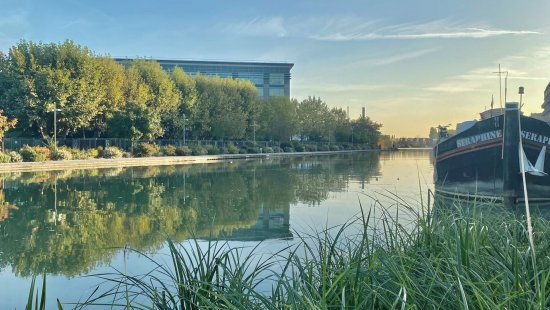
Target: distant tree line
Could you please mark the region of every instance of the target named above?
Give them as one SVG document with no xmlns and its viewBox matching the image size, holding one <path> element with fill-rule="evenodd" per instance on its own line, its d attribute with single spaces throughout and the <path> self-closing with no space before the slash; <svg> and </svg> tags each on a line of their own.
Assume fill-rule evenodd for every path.
<svg viewBox="0 0 550 310">
<path fill-rule="evenodd" d="M 36 43 L 29 41 L 22 41 L 12 47 L 7 54 L 0 52 L 0 107 L 8 118 L 17 120 L 17 126 L 8 133 L 13 136 L 38 137 L 48 140 L 54 135 L 53 111 L 57 110 L 57 136 L 67 138 L 97 137 L 124 138 L 135 140 L 174 139 L 199 139 L 234 140 L 268 140 L 287 141 L 293 137 L 305 140 L 321 142 L 350 142 L 377 145 L 381 125 L 365 117 L 350 121 L 345 110 L 338 108 L 330 108 L 320 98 L 310 97 L 300 102 L 284 97 L 272 97 L 266 100 L 260 100 L 254 85 L 249 81 L 200 75 L 190 76 L 178 67 L 168 74 L 155 60 L 137 59 L 126 65 L 119 64 L 110 57 L 96 55 L 86 48 L 69 41 L 62 43 Z"/>
</svg>

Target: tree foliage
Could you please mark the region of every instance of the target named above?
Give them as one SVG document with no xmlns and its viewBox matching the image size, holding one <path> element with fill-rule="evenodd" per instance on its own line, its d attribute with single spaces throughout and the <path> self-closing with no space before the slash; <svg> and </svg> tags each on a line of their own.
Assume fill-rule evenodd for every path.
<svg viewBox="0 0 550 310">
<path fill-rule="evenodd" d="M 330 115 L 333 128 L 332 129 L 332 138 L 335 141 L 350 142 L 351 132 L 351 125 L 347 115 L 346 111 L 340 108 L 332 108 L 330 111 Z"/>
<path fill-rule="evenodd" d="M 10 129 L 14 128 L 17 123 L 17 119 L 15 119 L 9 120 L 6 116 L 2 115 L 3 111 L 3 110 L 0 109 L 0 141 L 2 141 L 4 137 L 6 132 Z"/>
<path fill-rule="evenodd" d="M 7 83 L 2 85 L 6 88 L 0 102 L 9 116 L 19 118 L 21 123 L 28 126 L 25 130 L 38 133 L 43 138 L 51 137 L 53 133 L 53 119 L 52 114 L 54 107 L 60 110 L 57 126 L 59 136 L 67 136 L 90 126 L 92 119 L 99 113 L 99 105 L 102 99 L 100 78 L 95 65 L 96 61 L 92 54 L 86 49 L 68 40 L 61 44 L 44 44 L 23 41 L 10 49 L 9 54 L 4 62 L 3 70 L 7 76 Z"/>
<path fill-rule="evenodd" d="M 258 100 L 255 88 L 250 82 L 246 81 L 230 79 L 224 79 L 217 77 L 208 77 L 201 75 L 195 77 L 198 96 L 196 109 L 192 119 L 197 138 L 229 139 L 241 139 L 245 137 L 248 129 L 254 122 L 258 113 Z"/>
<path fill-rule="evenodd" d="M 329 116 L 329 109 L 326 103 L 319 98 L 314 97 L 309 97 L 299 103 L 297 110 L 297 117 L 298 115 L 300 134 L 303 140 L 306 137 L 311 140 L 316 141 L 328 141 L 328 129 L 332 126 Z"/>
<path fill-rule="evenodd" d="M 111 130 L 111 133 L 116 136 L 123 136 L 128 137 L 128 133 L 132 139 L 144 138 L 150 140 L 163 136 L 164 132 L 162 125 L 162 120 L 176 113 L 181 100 L 181 96 L 174 83 L 169 76 L 156 61 L 136 60 L 128 67 L 126 74 L 125 96 L 127 101 L 125 109 L 118 114 L 115 118 L 122 121 L 124 125 L 111 123 L 116 130 Z"/>
<path fill-rule="evenodd" d="M 291 100 L 285 97 L 270 97 L 262 103 L 260 116 L 261 122 L 259 125 L 259 132 L 262 137 L 267 140 L 286 141 L 290 140 L 291 136 L 297 133 L 298 124 L 298 120 L 296 112 L 298 103 L 296 100 Z"/>
<path fill-rule="evenodd" d="M 197 139 L 248 140 L 253 138 L 286 141 L 298 136 L 303 140 L 327 143 L 342 142 L 373 143 L 379 134 L 380 125 L 368 119 L 350 121 L 345 110 L 329 107 L 321 98 L 310 97 L 300 102 L 284 97 L 272 97 L 264 101 L 260 100 L 255 85 L 245 80 L 197 75 L 189 75 L 177 66 L 169 74 L 154 60 L 139 59 L 121 64 L 106 56 L 98 56 L 71 41 L 47 44 L 21 41 L 10 49 L 7 54 L 0 53 L 0 106 L 9 118 L 18 120 L 18 126 L 12 131 L 20 136 L 48 138 L 53 137 L 54 123 L 53 111 L 57 108 L 57 137 L 110 137 L 153 140 L 160 138 L 182 139 L 185 131 L 189 131 L 186 137 Z"/>
<path fill-rule="evenodd" d="M 123 110 L 126 102 L 124 89 L 126 78 L 125 71 L 123 67 L 111 58 L 105 57 L 96 58 L 96 67 L 99 75 L 102 94 L 99 110 L 96 116 L 93 120 L 89 129 L 94 137 L 98 137 L 107 131 L 107 123 L 117 113 Z"/>
<path fill-rule="evenodd" d="M 177 67 L 172 71 L 171 76 L 176 88 L 180 93 L 180 100 L 176 112 L 165 117 L 163 125 L 165 129 L 165 137 L 172 138 L 183 138 L 184 129 L 187 130 L 187 121 L 194 115 L 196 106 L 197 98 L 198 97 L 195 79 L 184 72 L 180 67 Z"/>
<path fill-rule="evenodd" d="M 372 147 L 377 147 L 380 134 L 380 129 L 382 125 L 373 121 L 368 117 L 360 117 L 360 118 L 351 122 L 353 130 L 353 138 L 355 143 L 366 144 Z"/>
</svg>

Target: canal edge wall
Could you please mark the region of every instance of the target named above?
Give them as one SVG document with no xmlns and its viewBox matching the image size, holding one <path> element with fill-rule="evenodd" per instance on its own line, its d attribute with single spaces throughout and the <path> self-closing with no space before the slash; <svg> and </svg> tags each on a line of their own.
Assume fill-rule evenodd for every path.
<svg viewBox="0 0 550 310">
<path fill-rule="evenodd" d="M 151 157 L 104 159 L 71 160 L 36 162 L 0 163 L 0 173 L 19 172 L 49 171 L 83 169 L 114 168 L 134 167 L 143 166 L 180 165 L 195 164 L 213 163 L 230 160 L 242 160 L 263 158 L 320 155 L 326 155 L 346 153 L 365 152 L 380 152 L 380 150 L 351 150 L 347 151 L 304 152 L 274 153 L 240 154 L 205 155 L 201 156 L 173 156 Z"/>
</svg>

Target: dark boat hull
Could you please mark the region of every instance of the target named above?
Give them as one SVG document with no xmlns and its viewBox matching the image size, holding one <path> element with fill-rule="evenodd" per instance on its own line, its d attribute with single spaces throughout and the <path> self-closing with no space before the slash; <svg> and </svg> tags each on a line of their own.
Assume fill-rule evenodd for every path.
<svg viewBox="0 0 550 310">
<path fill-rule="evenodd" d="M 534 165 L 543 147 L 547 146 L 544 172 L 550 173 L 550 124 L 534 118 L 523 116 L 519 117 L 521 128 L 521 137 L 515 146 L 509 148 L 503 147 L 503 143 L 511 143 L 505 139 L 506 130 L 510 130 L 506 125 L 504 115 L 500 115 L 477 122 L 470 128 L 438 143 L 434 149 L 435 165 L 435 179 L 436 189 L 448 191 L 461 191 L 467 194 L 476 194 L 490 196 L 503 196 L 503 187 L 507 176 L 511 178 L 518 198 L 523 198 L 522 177 L 519 167 L 519 143 L 521 143 L 528 160 Z M 529 198 L 550 198 L 550 176 L 537 176 L 526 174 L 527 183 L 529 192 Z M 507 152 L 515 152 L 515 158 L 512 162 L 504 160 Z M 506 168 L 511 170 L 507 175 Z M 517 133 L 520 129 L 516 127 Z"/>
</svg>

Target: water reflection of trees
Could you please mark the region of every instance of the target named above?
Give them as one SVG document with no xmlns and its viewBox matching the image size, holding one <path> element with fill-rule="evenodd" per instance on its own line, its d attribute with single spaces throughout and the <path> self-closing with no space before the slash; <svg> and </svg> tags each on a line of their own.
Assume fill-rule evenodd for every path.
<svg viewBox="0 0 550 310">
<path fill-rule="evenodd" d="M 287 218 L 279 222 L 287 226 L 278 229 L 276 233 L 263 230 L 261 238 L 278 237 L 283 229 L 290 235 L 288 224 L 289 206 L 298 202 L 314 205 L 327 198 L 328 191 L 344 191 L 350 178 L 378 174 L 378 158 L 374 153 L 352 160 L 348 156 L 285 158 L 256 161 L 240 161 L 206 165 L 142 167 L 141 168 L 82 170 L 55 172 L 25 173 L 16 175 L 3 175 L 3 189 L 0 193 L 0 268 L 11 266 L 16 274 L 23 275 L 39 272 L 70 275 L 85 273 L 98 264 L 108 263 L 124 245 L 144 251 L 157 249 L 168 236 L 180 241 L 192 237 L 230 236 L 235 231 L 240 236 L 248 232 L 258 233 L 258 219 L 268 222 L 275 215 Z"/>
</svg>

